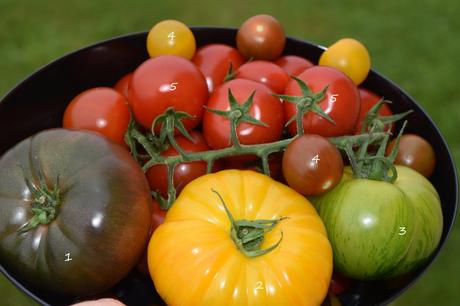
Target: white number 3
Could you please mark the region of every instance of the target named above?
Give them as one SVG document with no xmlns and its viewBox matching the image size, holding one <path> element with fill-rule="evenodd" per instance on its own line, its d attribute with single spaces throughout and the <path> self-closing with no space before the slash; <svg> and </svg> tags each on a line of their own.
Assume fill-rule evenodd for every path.
<svg viewBox="0 0 460 306">
<path fill-rule="evenodd" d="M 399 227 L 399 233 L 397 233 L 401 236 L 404 236 L 407 232 L 406 227 Z"/>
</svg>

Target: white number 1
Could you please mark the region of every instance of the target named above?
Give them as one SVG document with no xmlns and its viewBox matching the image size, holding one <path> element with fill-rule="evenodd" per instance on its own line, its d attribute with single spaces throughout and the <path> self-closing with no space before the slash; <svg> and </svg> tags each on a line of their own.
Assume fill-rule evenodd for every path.
<svg viewBox="0 0 460 306">
<path fill-rule="evenodd" d="M 66 257 L 65 262 L 71 261 L 73 259 L 70 257 L 70 253 L 65 254 Z"/>
</svg>

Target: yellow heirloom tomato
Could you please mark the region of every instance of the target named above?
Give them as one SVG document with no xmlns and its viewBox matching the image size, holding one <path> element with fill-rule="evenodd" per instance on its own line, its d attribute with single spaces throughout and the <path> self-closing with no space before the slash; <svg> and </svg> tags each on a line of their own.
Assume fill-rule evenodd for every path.
<svg viewBox="0 0 460 306">
<path fill-rule="evenodd" d="M 252 171 L 226 170 L 197 178 L 186 186 L 168 212 L 164 223 L 157 228 L 150 241 L 148 249 L 148 261 L 149 269 L 157 291 L 169 306 L 231 305 L 238 306 L 287 306 L 320 305 L 327 293 L 332 271 L 332 250 L 323 224 L 314 208 L 307 199 L 292 189 L 264 175 Z"/>
</svg>

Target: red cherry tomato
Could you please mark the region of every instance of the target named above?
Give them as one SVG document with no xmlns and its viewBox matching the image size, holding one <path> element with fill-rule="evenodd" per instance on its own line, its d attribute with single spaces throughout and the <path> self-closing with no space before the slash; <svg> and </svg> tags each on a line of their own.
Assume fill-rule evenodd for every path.
<svg viewBox="0 0 460 306">
<path fill-rule="evenodd" d="M 128 98 L 131 104 L 134 115 L 137 121 L 146 129 L 150 129 L 153 121 L 159 115 L 166 111 L 169 107 L 173 107 L 173 110 L 186 112 L 195 117 L 192 119 L 184 119 L 183 122 L 187 130 L 193 129 L 200 121 L 202 116 L 203 108 L 208 96 L 208 91 L 205 78 L 200 71 L 193 63 L 186 59 L 178 56 L 170 55 L 163 55 L 147 60 L 136 69 L 133 75 L 129 88 Z"/>
<path fill-rule="evenodd" d="M 334 145 L 325 138 L 318 135 L 308 134 L 295 138 L 287 147 L 283 156 L 282 167 L 284 176 L 289 186 L 300 193 L 307 195 L 319 195 L 330 190 L 338 184 L 343 174 L 343 161 L 340 153 Z"/>
<path fill-rule="evenodd" d="M 360 96 L 361 104 L 359 117 L 355 129 L 355 134 L 361 134 L 362 125 L 367 113 L 376 103 L 380 101 L 382 97 L 381 97 L 370 91 L 364 88 L 358 88 Z M 393 115 L 392 111 L 387 104 L 383 104 L 379 110 L 377 115 L 384 116 L 388 116 Z M 391 125 L 387 128 L 391 128 L 394 126 Z"/>
<path fill-rule="evenodd" d="M 299 56 L 291 55 L 286 55 L 278 58 L 274 63 L 282 68 L 287 74 L 291 76 L 291 75 L 296 76 L 301 73 L 308 68 L 315 66 L 312 62 Z"/>
<path fill-rule="evenodd" d="M 128 105 L 126 99 L 114 89 L 106 87 L 97 87 L 85 91 L 81 93 L 70 102 L 65 111 L 63 119 L 63 128 L 78 129 L 95 131 L 116 142 L 125 145 L 124 140 L 124 135 L 127 129 L 130 119 L 130 115 Z"/>
<path fill-rule="evenodd" d="M 284 48 L 285 42 L 285 36 L 283 28 L 277 19 L 269 15 L 256 15 L 248 19 L 242 24 L 237 33 L 236 41 L 238 50 L 248 59 L 250 58 L 268 60 L 273 60 L 280 56 Z"/>
<path fill-rule="evenodd" d="M 193 59 L 192 60 L 205 76 L 209 91 L 210 93 L 216 88 L 223 83 L 231 64 L 233 70 L 237 70 L 245 61 L 244 57 L 238 52 L 238 50 L 230 46 L 222 44 L 209 44 L 198 49 Z"/>
<path fill-rule="evenodd" d="M 288 75 L 282 68 L 271 62 L 259 60 L 255 60 L 247 63 L 241 66 L 238 70 L 236 74 L 237 78 L 253 80 L 261 83 L 266 85 L 276 93 L 279 94 L 283 93 L 286 86 L 290 79 Z"/>
<path fill-rule="evenodd" d="M 322 110 L 334 120 L 335 124 L 328 121 L 317 114 L 309 112 L 303 116 L 303 124 L 305 133 L 316 134 L 327 137 L 351 134 L 354 130 L 359 115 L 360 105 L 360 99 L 358 90 L 355 84 L 345 74 L 334 68 L 322 66 L 315 66 L 304 71 L 297 77 L 307 84 L 314 93 L 320 92 L 328 85 L 324 100 L 318 103 Z M 285 95 L 297 96 L 301 96 L 301 90 L 298 84 L 295 80 L 291 80 L 288 84 L 285 91 Z M 286 121 L 296 114 L 296 107 L 293 103 L 285 102 L 284 103 Z M 288 127 L 290 134 L 295 135 L 297 131 L 295 122 L 292 122 Z"/>
<path fill-rule="evenodd" d="M 263 168 L 262 163 L 260 158 L 256 158 L 252 159 L 251 158 L 241 159 L 233 158 L 229 158 L 225 160 L 225 169 L 231 169 L 252 170 L 263 174 Z M 281 167 L 283 153 L 279 152 L 269 154 L 268 163 L 269 161 L 270 176 L 275 179 L 282 177 L 281 173 L 282 165 Z"/>
<path fill-rule="evenodd" d="M 178 194 L 191 180 L 206 174 L 207 169 L 207 163 L 203 161 L 193 161 L 179 164 L 175 167 L 174 176 L 174 186 Z M 168 183 L 167 178 L 167 167 L 164 165 L 153 165 L 147 172 L 147 176 L 151 189 L 160 192 L 163 196 L 167 196 Z M 206 143 L 201 133 L 197 131 L 189 132 L 193 139 L 193 142 L 182 136 L 177 136 L 175 139 L 179 146 L 186 152 L 200 152 L 209 150 L 209 147 Z M 163 156 L 175 156 L 179 153 L 171 146 L 160 154 Z"/>
<path fill-rule="evenodd" d="M 435 169 L 436 159 L 434 150 L 430 143 L 420 136 L 413 134 L 404 134 L 400 139 L 397 155 L 395 160 L 395 164 L 407 166 L 417 171 L 426 177 L 430 177 L 434 170 Z M 386 154 L 389 155 L 395 145 L 396 139 L 393 139 L 387 147 Z"/>
<path fill-rule="evenodd" d="M 129 73 L 125 75 L 115 84 L 114 89 L 116 90 L 126 98 L 128 98 L 128 92 L 129 84 L 131 80 L 132 76 L 133 73 Z"/>
<path fill-rule="evenodd" d="M 214 91 L 207 103 L 208 108 L 226 111 L 230 109 L 228 98 L 228 90 L 230 89 L 237 101 L 241 104 L 245 102 L 255 90 L 252 106 L 249 111 L 249 115 L 267 124 L 267 127 L 257 125 L 250 123 L 242 122 L 237 128 L 237 135 L 241 144 L 255 144 L 271 142 L 278 140 L 281 135 L 284 123 L 284 113 L 281 101 L 273 96 L 271 90 L 263 84 L 254 81 L 242 79 L 236 79 L 225 83 Z M 230 120 L 209 111 L 206 111 L 203 117 L 203 133 L 206 141 L 212 149 L 218 149 L 230 146 Z"/>
<path fill-rule="evenodd" d="M 333 294 L 338 295 L 346 291 L 350 286 L 352 282 L 353 281 L 336 272 L 334 272 L 332 276 L 331 282 L 330 285 L 330 290 Z"/>
</svg>

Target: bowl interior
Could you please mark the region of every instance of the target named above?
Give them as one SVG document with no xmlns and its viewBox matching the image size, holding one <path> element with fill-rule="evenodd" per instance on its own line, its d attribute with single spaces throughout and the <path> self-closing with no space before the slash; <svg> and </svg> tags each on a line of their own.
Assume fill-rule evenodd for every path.
<svg viewBox="0 0 460 306">
<path fill-rule="evenodd" d="M 18 85 L 0 101 L 0 130 L 5 131 L 0 142 L 0 155 L 21 140 L 45 129 L 61 126 L 65 108 L 72 98 L 85 89 L 101 86 L 112 86 L 125 74 L 132 71 L 148 57 L 145 46 L 146 32 L 116 38 L 90 46 L 64 56 L 39 70 Z M 443 210 L 444 226 L 440 244 L 429 262 L 415 273 L 395 281 L 358 282 L 348 291 L 340 296 L 344 305 L 377 305 L 386 304 L 407 289 L 426 269 L 441 249 L 453 224 L 457 203 L 458 185 L 453 160 L 446 143 L 435 124 L 416 102 L 397 86 L 373 70 L 362 85 L 392 101 L 391 109 L 397 113 L 410 109 L 415 110 L 409 117 L 409 122 L 406 132 L 412 132 L 421 135 L 435 147 L 437 163 L 435 171 L 430 179 L 440 195 Z M 140 275 L 133 273 L 111 290 L 110 295 L 118 297 L 128 305 L 162 305 L 162 301 L 155 293 L 150 280 Z M 224 43 L 230 45 L 235 45 L 236 30 L 224 28 L 198 28 L 192 28 L 199 46 L 212 43 Z M 48 296 L 29 287 L 26 280 L 17 279 L 0 264 L 0 270 L 23 291 L 42 305 L 67 305 L 79 299 L 77 298 Z M 319 46 L 304 41 L 288 38 L 284 53 L 302 56 L 317 63 L 323 49 Z"/>
</svg>

